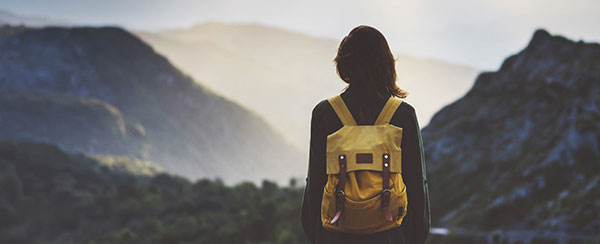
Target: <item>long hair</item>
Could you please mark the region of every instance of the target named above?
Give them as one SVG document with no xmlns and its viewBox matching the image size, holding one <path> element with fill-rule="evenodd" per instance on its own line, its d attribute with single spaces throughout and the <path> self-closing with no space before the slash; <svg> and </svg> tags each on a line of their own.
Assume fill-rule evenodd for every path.
<svg viewBox="0 0 600 244">
<path fill-rule="evenodd" d="M 333 61 L 336 63 L 336 69 L 337 73 L 342 80 L 348 84 L 345 89 L 359 91 L 364 94 L 378 97 L 384 99 L 392 95 L 400 98 L 404 98 L 409 94 L 397 86 L 396 81 L 395 59 L 383 34 L 371 26 L 361 25 L 354 28 L 341 42 L 336 56 Z"/>
</svg>

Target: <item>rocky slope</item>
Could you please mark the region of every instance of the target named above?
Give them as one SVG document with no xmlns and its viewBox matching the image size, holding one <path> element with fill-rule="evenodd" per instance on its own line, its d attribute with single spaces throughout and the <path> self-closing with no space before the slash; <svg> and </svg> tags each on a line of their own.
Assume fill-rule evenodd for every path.
<svg viewBox="0 0 600 244">
<path fill-rule="evenodd" d="M 596 43 L 575 42 L 560 36 L 553 36 L 544 30 L 537 30 L 527 47 L 518 53 L 507 58 L 498 71 L 481 73 L 470 91 L 463 97 L 439 111 L 422 133 L 425 147 L 431 195 L 431 206 L 434 225 L 478 231 L 506 230 L 530 230 L 537 233 L 598 234 L 600 230 L 600 46 Z M 529 235 L 524 231 L 521 237 Z"/>
<path fill-rule="evenodd" d="M 340 40 L 315 37 L 279 28 L 257 24 L 233 24 L 213 22 L 207 22 L 188 28 L 166 30 L 155 32 L 134 32 L 184 71 L 214 90 L 233 100 L 245 105 L 262 116 L 276 128 L 285 133 L 291 141 L 304 150 L 308 150 L 310 113 L 314 105 L 323 99 L 338 94 L 345 85 L 337 76 L 333 62 Z M 423 124 L 427 123 L 433 114 L 443 106 L 465 94 L 469 88 L 478 71 L 470 67 L 466 67 L 431 59 L 421 59 L 406 55 L 397 54 L 397 69 L 399 86 L 409 91 L 408 101 L 420 108 L 418 117 Z"/>
<path fill-rule="evenodd" d="M 291 175 L 300 176 L 304 174 L 302 156 L 286 141 L 258 116 L 242 107 L 206 89 L 176 68 L 165 58 L 159 55 L 148 45 L 124 30 L 112 27 L 94 28 L 65 28 L 51 27 L 38 29 L 5 27 L 0 32 L 0 101 L 7 106 L 0 107 L 1 124 L 0 139 L 12 138 L 37 140 L 56 143 L 66 149 L 97 153 L 121 154 L 150 160 L 162 166 L 165 170 L 192 178 L 205 177 L 220 177 L 228 181 L 274 179 L 287 182 Z"/>
</svg>

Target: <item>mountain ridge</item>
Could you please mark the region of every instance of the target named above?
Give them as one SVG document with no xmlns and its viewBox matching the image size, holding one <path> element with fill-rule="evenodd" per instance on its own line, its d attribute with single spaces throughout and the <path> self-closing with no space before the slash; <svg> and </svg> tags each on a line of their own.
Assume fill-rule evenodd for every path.
<svg viewBox="0 0 600 244">
<path fill-rule="evenodd" d="M 7 35 L 0 37 L 0 50 L 5 50 L 0 56 L 0 87 L 6 91 L 37 92 L 46 94 L 88 97 L 99 99 L 117 108 L 127 122 L 145 133 L 140 141 L 147 158 L 160 165 L 167 171 L 178 173 L 193 179 L 200 177 L 224 177 L 226 181 L 247 180 L 258 180 L 257 175 L 286 182 L 291 175 L 281 175 L 271 173 L 290 166 L 293 171 L 289 174 L 301 175 L 300 154 L 261 118 L 251 111 L 212 92 L 172 65 L 169 60 L 155 52 L 153 48 L 137 37 L 118 27 L 48 27 L 36 29 L 32 28 L 17 31 L 4 31 Z M 238 163 L 212 163 L 221 161 Z M 238 166 L 245 170 L 233 170 Z M 225 153 L 231 149 L 235 153 Z M 287 164 L 279 163 L 283 159 Z"/>
<path fill-rule="evenodd" d="M 431 123 L 422 131 L 431 190 L 433 222 L 437 225 L 483 231 L 520 229 L 540 231 L 549 230 L 565 231 L 571 233 L 596 233 L 600 228 L 598 205 L 598 181 L 600 177 L 600 68 L 600 46 L 596 43 L 575 42 L 540 29 L 536 31 L 525 49 L 507 58 L 498 71 L 479 74 L 472 88 L 465 96 L 446 106 L 433 116 Z"/>
<path fill-rule="evenodd" d="M 280 28 L 254 23 L 231 23 L 210 22 L 198 24 L 187 28 L 170 29 L 154 32 L 135 32 L 135 34 L 155 47 L 157 51 L 169 57 L 173 62 L 198 80 L 206 81 L 207 86 L 247 106 L 262 116 L 280 131 L 285 133 L 296 146 L 305 150 L 308 149 L 310 112 L 317 102 L 341 92 L 346 84 L 337 76 L 333 60 L 339 44 L 338 40 L 316 37 Z M 421 108 L 418 115 L 422 124 L 426 124 L 430 115 L 437 110 L 437 106 L 455 99 L 464 94 L 478 71 L 469 67 L 455 65 L 427 58 L 415 58 L 396 52 L 398 85 L 409 92 L 408 101 Z M 274 100 L 286 102 L 275 103 Z M 432 101 L 431 96 L 437 97 Z"/>
</svg>

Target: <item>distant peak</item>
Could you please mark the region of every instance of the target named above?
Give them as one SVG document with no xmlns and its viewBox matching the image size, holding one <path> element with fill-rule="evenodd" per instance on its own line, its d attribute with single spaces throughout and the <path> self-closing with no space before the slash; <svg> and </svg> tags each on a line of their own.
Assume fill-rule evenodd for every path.
<svg viewBox="0 0 600 244">
<path fill-rule="evenodd" d="M 549 32 L 542 28 L 535 30 L 533 37 L 534 41 L 536 39 L 544 39 L 551 38 L 551 34 Z"/>
<path fill-rule="evenodd" d="M 539 28 L 535 31 L 531 40 L 526 48 L 528 50 L 540 50 L 551 51 L 555 49 L 555 48 L 559 46 L 573 44 L 574 42 L 560 35 L 553 35 L 544 29 Z"/>
<path fill-rule="evenodd" d="M 537 29 L 534 33 L 532 38 L 528 46 L 529 47 L 537 46 L 550 41 L 553 39 L 552 35 L 547 31 L 544 29 Z"/>
</svg>

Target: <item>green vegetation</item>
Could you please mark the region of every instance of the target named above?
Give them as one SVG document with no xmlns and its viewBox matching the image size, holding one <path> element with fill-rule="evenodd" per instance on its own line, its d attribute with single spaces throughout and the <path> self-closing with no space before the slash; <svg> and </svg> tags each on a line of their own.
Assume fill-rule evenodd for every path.
<svg viewBox="0 0 600 244">
<path fill-rule="evenodd" d="M 149 174 L 139 168 L 144 165 L 137 162 L 135 170 L 143 173 L 128 172 L 129 168 L 119 167 L 101 162 L 96 158 L 80 154 L 76 155 L 65 153 L 54 145 L 26 142 L 0 142 L 0 224 L 0 243 L 306 243 L 299 221 L 302 190 L 292 181 L 288 187 L 281 187 L 265 180 L 260 187 L 250 183 L 242 183 L 232 187 L 224 185 L 221 181 L 202 180 L 191 182 L 184 178 L 161 173 Z M 127 158 L 117 158 L 122 162 Z"/>
<path fill-rule="evenodd" d="M 285 188 L 265 180 L 260 186 L 248 182 L 229 187 L 219 180 L 200 180 L 193 182 L 181 177 L 165 174 L 158 168 L 150 163 L 130 158 L 105 155 L 69 154 L 50 144 L 27 142 L 0 141 L 0 243 L 85 243 L 89 244 L 114 243 L 288 243 L 307 243 L 299 222 L 302 188 L 293 180 Z M 427 243 L 485 243 L 489 233 L 459 233 L 446 236 L 430 235 Z M 569 195 L 564 200 L 565 206 L 582 202 L 594 203 L 588 199 L 594 193 L 582 195 Z M 594 216 L 587 212 L 582 212 L 580 217 Z M 504 243 L 503 237 L 491 243 Z"/>
</svg>

